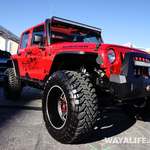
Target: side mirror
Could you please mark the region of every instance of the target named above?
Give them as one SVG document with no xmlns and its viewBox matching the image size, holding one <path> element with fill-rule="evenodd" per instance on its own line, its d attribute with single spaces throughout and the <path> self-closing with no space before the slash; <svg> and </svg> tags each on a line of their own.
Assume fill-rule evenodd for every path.
<svg viewBox="0 0 150 150">
<path fill-rule="evenodd" d="M 41 43 L 42 45 L 43 41 L 43 35 L 41 35 L 35 34 L 33 37 L 33 42 L 34 44 L 38 44 Z"/>
<path fill-rule="evenodd" d="M 37 34 L 35 34 L 33 38 L 33 43 L 35 44 L 39 44 L 39 49 L 45 50 L 46 47 L 42 45 L 43 41 L 43 35 Z"/>
</svg>

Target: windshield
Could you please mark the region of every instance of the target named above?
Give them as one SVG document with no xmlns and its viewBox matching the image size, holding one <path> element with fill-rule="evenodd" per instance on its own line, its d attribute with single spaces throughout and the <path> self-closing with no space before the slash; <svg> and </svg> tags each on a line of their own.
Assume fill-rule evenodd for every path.
<svg viewBox="0 0 150 150">
<path fill-rule="evenodd" d="M 59 22 L 53 22 L 51 28 L 51 35 L 50 33 L 51 37 L 52 43 L 65 42 L 80 42 L 91 43 L 95 43 L 99 42 L 102 43 L 100 33 L 96 31 L 86 29 L 82 28 L 78 28 L 70 25 L 70 27 L 68 24 L 64 24 Z"/>
</svg>

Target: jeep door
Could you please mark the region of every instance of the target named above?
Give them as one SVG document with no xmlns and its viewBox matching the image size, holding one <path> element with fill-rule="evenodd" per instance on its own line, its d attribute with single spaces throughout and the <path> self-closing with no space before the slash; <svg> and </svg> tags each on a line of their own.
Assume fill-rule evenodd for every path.
<svg viewBox="0 0 150 150">
<path fill-rule="evenodd" d="M 17 59 L 20 73 L 20 76 L 24 77 L 25 75 L 26 77 L 26 72 L 28 72 L 28 68 L 30 64 L 30 59 L 27 58 L 27 51 L 28 51 L 27 49 L 29 45 L 30 35 L 30 30 L 28 31 L 26 31 L 22 34 L 19 46 Z"/>
<path fill-rule="evenodd" d="M 41 49 L 39 49 L 39 45 L 38 43 L 34 43 L 34 35 L 43 35 L 43 43 L 40 44 L 45 45 L 45 33 L 44 24 L 40 24 L 40 25 L 34 28 L 33 27 L 31 40 L 30 47 L 29 46 L 27 54 L 27 58 L 31 59 L 30 60 L 30 65 L 28 69 L 28 74 L 30 78 L 34 79 L 43 80 L 45 76 L 44 71 L 44 62 L 45 52 Z"/>
</svg>

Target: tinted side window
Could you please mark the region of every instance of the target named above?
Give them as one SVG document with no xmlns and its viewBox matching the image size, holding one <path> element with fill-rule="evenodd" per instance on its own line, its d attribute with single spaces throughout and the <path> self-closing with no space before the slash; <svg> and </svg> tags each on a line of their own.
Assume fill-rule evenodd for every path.
<svg viewBox="0 0 150 150">
<path fill-rule="evenodd" d="M 26 48 L 27 46 L 29 35 L 29 31 L 27 32 L 22 35 L 22 38 L 21 45 L 20 49 Z"/>
<path fill-rule="evenodd" d="M 39 45 L 37 44 L 33 44 L 33 38 L 35 34 L 42 35 L 43 35 L 44 41 L 43 39 L 43 43 L 45 43 L 45 38 L 44 25 L 37 27 L 33 29 L 32 39 L 31 44 L 31 46 Z"/>
<path fill-rule="evenodd" d="M 10 58 L 11 56 L 11 54 L 7 52 L 3 51 L 0 51 L 0 58 Z"/>
</svg>

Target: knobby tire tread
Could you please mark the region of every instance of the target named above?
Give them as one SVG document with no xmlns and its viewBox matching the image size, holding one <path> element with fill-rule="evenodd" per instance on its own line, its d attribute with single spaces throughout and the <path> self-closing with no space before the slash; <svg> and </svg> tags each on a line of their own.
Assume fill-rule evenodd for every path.
<svg viewBox="0 0 150 150">
<path fill-rule="evenodd" d="M 4 84 L 6 84 L 9 84 L 5 86 L 8 86 L 8 91 L 5 91 L 6 90 L 4 87 L 4 93 L 6 98 L 9 100 L 15 100 L 19 98 L 21 94 L 22 88 L 21 80 L 18 80 L 15 75 L 14 73 L 14 69 L 13 68 L 9 68 L 5 71 Z M 8 82 L 8 83 L 7 82 L 5 83 L 5 79 L 7 76 Z"/>
<path fill-rule="evenodd" d="M 96 121 L 97 120 L 98 110 L 98 101 L 95 89 L 90 81 L 84 74 L 72 71 L 58 71 L 53 74 L 48 81 L 45 88 L 50 87 L 51 85 L 51 80 L 54 80 L 59 78 L 60 81 L 63 82 L 67 89 L 72 91 L 73 97 L 70 97 L 70 99 L 73 99 L 74 103 L 74 107 L 71 113 L 72 115 L 72 119 L 71 123 L 68 127 L 68 131 L 61 136 L 61 138 L 59 134 L 59 137 L 55 136 L 54 138 L 59 141 L 63 143 L 76 143 L 80 141 L 81 141 L 89 136 L 93 129 Z M 47 90 L 44 90 L 43 98 L 45 99 L 47 92 Z M 49 132 L 50 129 L 47 123 L 46 124 L 46 126 Z M 45 116 L 44 114 L 44 118 L 45 122 L 48 122 Z"/>
</svg>

